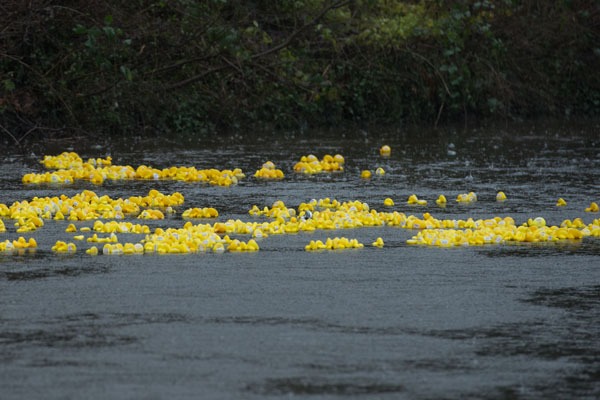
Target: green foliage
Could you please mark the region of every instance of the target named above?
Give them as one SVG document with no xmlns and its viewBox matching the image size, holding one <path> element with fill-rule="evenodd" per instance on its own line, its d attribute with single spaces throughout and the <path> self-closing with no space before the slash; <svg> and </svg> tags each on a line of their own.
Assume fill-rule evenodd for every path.
<svg viewBox="0 0 600 400">
<path fill-rule="evenodd" d="M 369 122 L 439 122 L 470 116 L 513 117 L 562 114 L 566 117 L 600 114 L 599 36 L 595 27 L 598 11 L 590 1 L 548 2 L 503 0 L 495 1 L 301 0 L 250 1 L 230 0 L 138 0 L 117 6 L 81 0 L 47 6 L 39 2 L 9 1 L 6 14 L 0 14 L 0 24 L 6 27 L 0 37 L 0 124 L 16 132 L 28 132 L 34 127 L 43 135 L 43 127 L 120 134 L 139 131 L 202 134 L 214 130 L 264 124 L 279 127 L 336 124 L 347 120 Z"/>
</svg>

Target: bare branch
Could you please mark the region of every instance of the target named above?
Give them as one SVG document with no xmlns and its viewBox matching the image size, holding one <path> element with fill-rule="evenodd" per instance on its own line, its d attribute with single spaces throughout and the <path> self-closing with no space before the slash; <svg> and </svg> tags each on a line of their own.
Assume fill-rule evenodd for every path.
<svg viewBox="0 0 600 400">
<path fill-rule="evenodd" d="M 343 0 L 341 1 L 337 1 L 324 8 L 314 17 L 308 22 L 304 24 L 291 33 L 284 41 L 264 51 L 255 54 L 250 57 L 251 61 L 279 51 L 285 48 L 299 35 L 308 28 L 316 23 L 330 11 L 344 6 L 352 2 L 352 0 Z M 167 90 L 171 90 L 178 89 L 201 80 L 205 77 L 213 73 L 232 67 L 232 65 L 228 64 L 207 70 L 202 73 L 172 84 L 166 87 Z"/>
<path fill-rule="evenodd" d="M 0 123 L 0 128 L 10 137 L 12 138 L 15 143 L 15 144 L 19 145 L 20 141 L 6 128 L 1 124 Z"/>
</svg>

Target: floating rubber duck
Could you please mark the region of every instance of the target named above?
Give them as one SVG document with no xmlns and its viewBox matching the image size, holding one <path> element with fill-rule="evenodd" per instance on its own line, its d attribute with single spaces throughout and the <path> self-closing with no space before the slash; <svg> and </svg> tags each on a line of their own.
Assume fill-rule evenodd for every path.
<svg viewBox="0 0 600 400">
<path fill-rule="evenodd" d="M 304 247 L 306 251 L 325 250 L 334 250 L 355 249 L 364 247 L 365 246 L 356 239 L 350 239 L 343 237 L 336 237 L 334 238 L 327 238 L 324 244 L 321 240 L 314 241 L 310 241 L 310 243 Z"/>
<path fill-rule="evenodd" d="M 12 243 L 14 249 L 18 249 L 35 248 L 37 247 L 37 243 L 34 238 L 29 238 L 31 239 L 27 240 L 23 237 L 21 235 L 17 240 L 13 240 Z"/>
<path fill-rule="evenodd" d="M 598 212 L 600 209 L 599 205 L 595 202 L 591 202 L 589 208 L 588 206 L 585 210 L 585 212 Z"/>
<path fill-rule="evenodd" d="M 63 241 L 57 241 L 54 246 L 51 247 L 52 251 L 61 253 L 64 252 L 68 253 L 72 253 L 76 252 L 76 245 L 73 243 L 67 243 Z"/>
<path fill-rule="evenodd" d="M 343 156 L 338 154 L 334 156 L 327 154 L 320 160 L 313 154 L 310 154 L 306 156 L 302 156 L 299 162 L 294 165 L 293 171 L 308 174 L 313 174 L 325 172 L 340 172 L 344 169 L 343 165 L 345 161 Z"/>
<path fill-rule="evenodd" d="M 215 208 L 209 207 L 203 208 L 193 208 L 185 210 L 182 214 L 182 218 L 186 219 L 191 218 L 189 219 L 200 218 L 215 218 L 219 216 L 218 212 Z"/>
<path fill-rule="evenodd" d="M 362 179 L 370 179 L 372 175 L 370 170 L 364 170 L 362 172 L 361 170 L 361 175 L 360 175 Z"/>
<path fill-rule="evenodd" d="M 468 192 L 470 193 L 465 193 L 457 195 L 456 201 L 460 203 L 469 203 L 477 201 L 477 195 L 473 192 Z"/>
<path fill-rule="evenodd" d="M 535 219 L 529 218 L 528 221 L 528 226 L 534 226 L 539 228 L 540 227 L 544 227 L 546 226 L 546 222 L 544 218 L 542 217 L 536 217 Z"/>
<path fill-rule="evenodd" d="M 391 207 L 389 206 L 394 206 L 394 202 L 393 199 L 389 198 L 385 198 L 383 204 L 386 206 Z"/>
<path fill-rule="evenodd" d="M 92 247 L 86 250 L 86 254 L 93 255 L 97 255 L 98 253 L 98 248 L 96 246 L 92 246 Z"/>
<path fill-rule="evenodd" d="M 276 168 L 275 164 L 271 161 L 267 161 L 262 165 L 261 169 L 257 170 L 254 175 L 256 178 L 267 179 L 283 179 L 285 174 L 281 170 Z"/>
<path fill-rule="evenodd" d="M 568 205 L 567 204 L 567 203 L 563 198 L 559 198 L 557 201 L 556 206 L 560 207 Z"/>
<path fill-rule="evenodd" d="M 391 154 L 391 150 L 390 146 L 386 145 L 383 145 L 379 150 L 381 156 L 384 157 L 389 157 Z"/>
<path fill-rule="evenodd" d="M 56 171 L 39 174 L 25 174 L 22 179 L 23 183 L 29 184 L 44 183 L 70 184 L 75 180 L 87 180 L 94 184 L 100 185 L 107 179 L 114 180 L 137 179 L 196 181 L 206 182 L 212 185 L 227 186 L 238 183 L 239 179 L 245 177 L 241 169 L 227 170 L 220 171 L 216 169 L 198 170 L 194 167 L 173 167 L 162 169 L 153 168 L 143 165 L 137 167 L 112 165 L 111 156 L 104 159 L 89 159 L 86 163 L 75 153 L 64 153 L 58 156 L 45 156 L 42 162 L 47 169 L 56 169 Z"/>
<path fill-rule="evenodd" d="M 382 238 L 380 237 L 378 237 L 375 242 L 372 243 L 372 246 L 381 248 L 384 247 L 384 242 Z"/>
<path fill-rule="evenodd" d="M 436 204 L 443 207 L 444 206 L 447 204 L 447 200 L 445 196 L 442 194 L 437 198 L 436 203 Z"/>
<path fill-rule="evenodd" d="M 163 213 L 159 210 L 155 209 L 148 209 L 139 214 L 137 218 L 140 219 L 155 219 L 153 220 L 159 219 L 163 219 L 165 218 Z"/>
<path fill-rule="evenodd" d="M 213 252 L 218 253 L 223 253 L 225 250 L 225 248 L 223 244 L 221 243 L 216 243 L 212 248 Z"/>
<path fill-rule="evenodd" d="M 375 172 L 376 175 L 381 176 L 385 175 L 385 171 L 382 167 L 378 167 Z"/>
<path fill-rule="evenodd" d="M 75 225 L 73 224 L 69 224 L 66 229 L 65 232 L 77 232 L 77 229 Z"/>
<path fill-rule="evenodd" d="M 421 206 L 427 205 L 427 201 L 425 200 L 418 199 L 418 198 L 415 194 L 411 194 L 413 195 L 410 195 L 407 201 L 408 204 L 410 204 L 423 205 Z"/>
<path fill-rule="evenodd" d="M 496 200 L 500 202 L 505 201 L 507 198 L 506 194 L 502 191 L 499 191 L 496 196 Z"/>
</svg>

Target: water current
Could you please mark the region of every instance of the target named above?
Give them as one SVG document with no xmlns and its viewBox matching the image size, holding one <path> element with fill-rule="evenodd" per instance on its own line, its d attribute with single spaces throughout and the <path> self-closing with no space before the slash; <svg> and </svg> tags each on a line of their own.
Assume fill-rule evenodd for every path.
<svg viewBox="0 0 600 400">
<path fill-rule="evenodd" d="M 258 240 L 259 252 L 125 255 L 87 255 L 85 240 L 74 254 L 50 251 L 56 240 L 72 241 L 73 233 L 64 232 L 70 221 L 48 221 L 37 231 L 18 234 L 12 219 L 2 217 L 6 227 L 0 241 L 34 237 L 39 247 L 29 252 L 0 252 L 0 399 L 228 399 L 329 398 L 450 399 L 597 399 L 600 389 L 600 236 L 546 243 L 506 243 L 446 248 L 407 244 L 419 231 L 391 225 L 273 235 Z M 600 216 L 583 210 L 593 202 L 600 203 L 600 124 L 564 127 L 514 123 L 489 129 L 382 129 L 253 135 L 244 133 L 203 140 L 134 137 L 122 140 L 99 138 L 70 141 L 50 141 L 23 149 L 3 143 L 0 158 L 0 203 L 6 204 L 46 196 L 73 195 L 87 189 L 113 198 L 146 195 L 150 189 L 183 193 L 186 202 L 163 220 L 142 221 L 152 228 L 183 227 L 182 210 L 192 207 L 215 207 L 220 214 L 216 221 L 258 219 L 247 213 L 254 204 L 262 209 L 281 199 L 290 209 L 314 199 L 358 200 L 377 210 L 419 216 L 427 212 L 439 219 L 480 219 L 511 216 L 518 225 L 540 216 L 550 225 L 559 225 L 566 219 L 581 218 L 587 225 Z M 39 161 L 46 155 L 56 155 L 73 150 L 83 158 L 112 156 L 112 164 L 164 168 L 175 166 L 243 170 L 246 177 L 230 187 L 166 180 L 135 180 L 23 185 L 23 174 L 45 172 Z M 345 156 L 344 172 L 309 175 L 293 172 L 294 164 L 305 154 Z M 304 251 L 310 241 L 343 236 L 359 240 L 365 248 L 330 251 Z M 269 159 L 286 174 L 281 181 L 258 180 L 252 174 Z M 383 168 L 386 175 L 361 179 L 361 170 Z M 456 203 L 457 195 L 476 192 L 477 202 Z M 424 206 L 406 204 L 411 193 L 429 202 Z M 385 143 L 392 148 L 390 157 L 381 157 L 378 150 Z M 444 208 L 434 202 L 441 193 L 449 200 Z M 138 241 L 141 237 L 124 233 L 118 239 Z M 386 242 L 383 248 L 370 246 L 378 236 Z M 505 191 L 508 200 L 496 202 L 497 191 Z M 77 227 L 91 226 L 94 221 L 77 221 Z M 558 198 L 566 199 L 567 206 L 556 207 Z M 382 205 L 389 196 L 396 205 Z"/>
</svg>

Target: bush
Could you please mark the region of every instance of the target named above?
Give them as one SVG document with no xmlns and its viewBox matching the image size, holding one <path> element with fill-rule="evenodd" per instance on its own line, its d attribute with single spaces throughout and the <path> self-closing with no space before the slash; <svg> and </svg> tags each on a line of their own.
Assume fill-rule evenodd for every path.
<svg viewBox="0 0 600 400">
<path fill-rule="evenodd" d="M 337 0 L 274 1 L 194 0 L 110 2 L 32 0 L 28 2 L 9 0 L 0 5 L 0 22 L 5 28 L 0 35 L 0 131 L 18 141 L 26 136 L 39 137 L 61 133 L 92 132 L 115 134 L 171 132 L 196 136 L 218 130 L 258 124 L 280 127 L 338 124 L 345 121 L 397 123 L 402 121 L 435 123 L 473 117 L 516 118 L 549 115 L 600 115 L 598 13 L 593 1 L 441 1 Z"/>
</svg>

